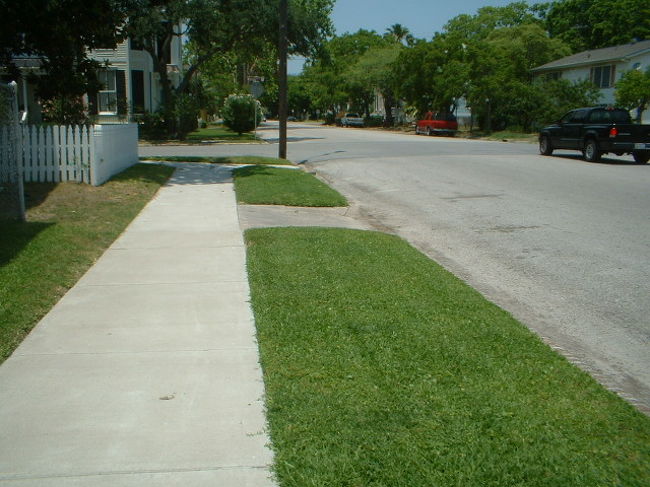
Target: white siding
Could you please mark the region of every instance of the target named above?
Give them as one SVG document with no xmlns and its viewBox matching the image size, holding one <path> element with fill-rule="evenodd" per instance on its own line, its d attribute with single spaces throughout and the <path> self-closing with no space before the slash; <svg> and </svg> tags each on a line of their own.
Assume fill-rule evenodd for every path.
<svg viewBox="0 0 650 487">
<path fill-rule="evenodd" d="M 566 69 L 561 72 L 562 79 L 566 79 L 573 82 L 588 80 L 590 79 L 591 69 L 595 66 L 612 65 L 616 66 L 615 81 L 617 81 L 628 71 L 634 68 L 635 63 L 639 63 L 639 69 L 644 71 L 650 67 L 650 53 L 646 53 L 621 62 L 602 62 L 597 64 Z M 600 90 L 601 96 L 597 103 L 608 104 L 615 104 L 616 90 L 614 86 L 611 88 L 605 88 Z"/>
<path fill-rule="evenodd" d="M 128 40 L 118 44 L 117 49 L 98 49 L 90 51 L 89 57 L 100 62 L 107 62 L 116 67 L 125 68 L 127 64 L 128 48 Z"/>
</svg>

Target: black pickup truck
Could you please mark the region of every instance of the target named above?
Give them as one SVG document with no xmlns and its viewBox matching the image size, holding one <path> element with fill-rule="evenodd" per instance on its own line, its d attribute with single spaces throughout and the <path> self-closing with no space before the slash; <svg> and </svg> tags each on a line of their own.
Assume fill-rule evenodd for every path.
<svg viewBox="0 0 650 487">
<path fill-rule="evenodd" d="M 618 155 L 631 154 L 637 163 L 647 163 L 650 158 L 650 125 L 641 125 L 632 123 L 629 113 L 623 109 L 595 107 L 572 110 L 565 115 L 556 123 L 541 129 L 539 137 L 539 149 L 541 154 L 550 156 L 555 149 L 570 149 L 582 151 L 585 160 L 592 162 L 598 161 L 603 154 L 612 153 Z"/>
</svg>

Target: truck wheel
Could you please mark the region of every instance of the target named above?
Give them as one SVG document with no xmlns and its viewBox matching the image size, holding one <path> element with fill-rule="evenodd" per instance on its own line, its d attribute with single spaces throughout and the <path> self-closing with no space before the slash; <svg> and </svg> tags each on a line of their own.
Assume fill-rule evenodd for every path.
<svg viewBox="0 0 650 487">
<path fill-rule="evenodd" d="M 553 150 L 550 140 L 548 136 L 542 136 L 540 139 L 539 144 L 539 148 L 540 154 L 544 155 L 548 155 L 547 156 L 552 154 Z"/>
<path fill-rule="evenodd" d="M 585 144 L 584 149 L 584 157 L 586 161 L 591 162 L 598 162 L 601 157 L 601 153 L 598 147 L 597 142 L 593 139 L 588 139 Z"/>
<path fill-rule="evenodd" d="M 650 159 L 650 152 L 646 151 L 642 152 L 633 152 L 633 157 L 636 163 L 641 164 L 643 164 L 647 163 Z"/>
</svg>

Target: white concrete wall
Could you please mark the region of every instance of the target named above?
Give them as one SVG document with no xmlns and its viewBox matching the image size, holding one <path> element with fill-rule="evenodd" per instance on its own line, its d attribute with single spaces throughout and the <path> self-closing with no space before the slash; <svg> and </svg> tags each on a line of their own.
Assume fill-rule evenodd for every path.
<svg viewBox="0 0 650 487">
<path fill-rule="evenodd" d="M 91 185 L 96 186 L 101 185 L 113 176 L 138 162 L 138 133 L 137 124 L 116 124 L 112 125 L 95 125 L 93 136 L 94 157 L 91 163 Z"/>
</svg>

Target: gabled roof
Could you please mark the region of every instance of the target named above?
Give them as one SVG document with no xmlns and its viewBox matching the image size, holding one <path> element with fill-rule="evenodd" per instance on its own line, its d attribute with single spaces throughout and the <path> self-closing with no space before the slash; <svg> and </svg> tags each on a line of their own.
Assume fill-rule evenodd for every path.
<svg viewBox="0 0 650 487">
<path fill-rule="evenodd" d="M 593 50 L 585 51 L 550 62 L 532 69 L 532 72 L 555 70 L 584 65 L 600 64 L 613 61 L 618 61 L 637 56 L 646 52 L 650 52 L 650 39 L 622 45 Z"/>
</svg>

